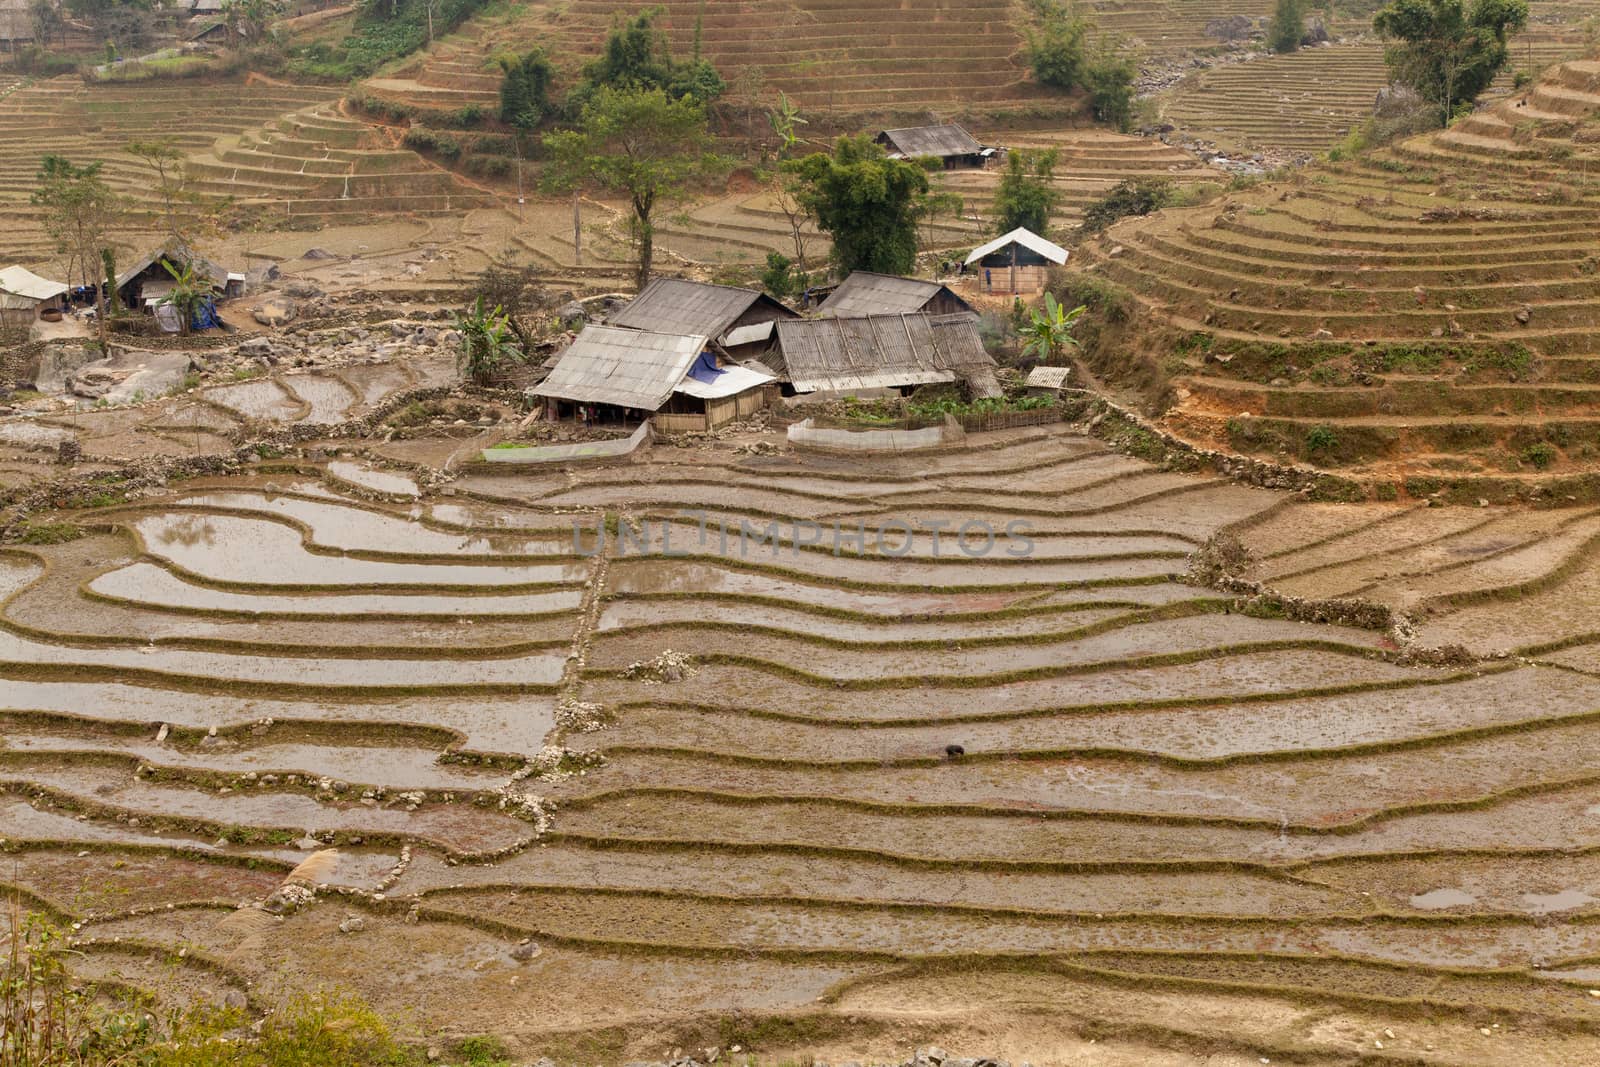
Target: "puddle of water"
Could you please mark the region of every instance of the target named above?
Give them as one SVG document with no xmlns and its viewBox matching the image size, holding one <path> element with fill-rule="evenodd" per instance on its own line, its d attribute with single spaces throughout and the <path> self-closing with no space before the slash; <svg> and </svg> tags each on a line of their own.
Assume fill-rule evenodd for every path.
<svg viewBox="0 0 1600 1067">
<path fill-rule="evenodd" d="M 1415 908 L 1430 910 L 1469 906 L 1477 903 L 1476 897 L 1459 888 L 1443 887 L 1410 897 L 1409 903 Z"/>
<path fill-rule="evenodd" d="M 0 661 L 21 664 L 71 664 L 151 670 L 171 674 L 238 681 L 319 686 L 475 685 L 496 684 L 549 685 L 560 679 L 563 655 L 551 653 L 486 660 L 328 659 L 274 655 L 259 656 L 171 650 L 79 648 L 47 644 L 0 632 Z"/>
<path fill-rule="evenodd" d="M 1577 909 L 1595 901 L 1596 898 L 1578 889 L 1567 889 L 1547 894 L 1523 893 L 1521 899 L 1528 910 L 1536 914 L 1546 914 Z"/>
<path fill-rule="evenodd" d="M 205 579 L 246 584 L 304 586 L 419 585 L 493 586 L 577 582 L 585 579 L 589 567 L 583 563 L 519 566 L 383 562 L 313 554 L 305 549 L 299 531 L 276 522 L 217 515 L 160 514 L 142 517 L 130 525 L 139 532 L 147 551 Z"/>
<path fill-rule="evenodd" d="M 285 379 L 285 384 L 310 405 L 310 410 L 304 421 L 316 424 L 330 424 L 343 421 L 357 399 L 350 389 L 337 379 L 315 375 L 297 375 Z"/>
<path fill-rule="evenodd" d="M 375 469 L 362 464 L 343 460 L 335 460 L 328 464 L 327 469 L 330 474 L 344 481 L 378 492 L 395 496 L 420 497 L 420 489 L 413 479 L 393 472 Z"/>
<path fill-rule="evenodd" d="M 35 562 L 16 556 L 0 554 L 0 602 L 4 601 L 15 592 L 25 587 L 41 573 L 43 568 Z"/>
<path fill-rule="evenodd" d="M 238 412 L 248 418 L 284 421 L 292 419 L 300 409 L 280 388 L 267 378 L 208 390 L 203 394 L 208 400 Z"/>
<path fill-rule="evenodd" d="M 581 590 L 573 589 L 540 594 L 463 596 L 335 594 L 307 595 L 234 593 L 193 584 L 152 563 L 140 562 L 98 576 L 88 586 L 97 593 L 146 605 L 209 611 L 248 612 L 264 615 L 309 614 L 341 616 L 400 615 L 410 618 L 446 617 L 455 618 L 540 614 L 575 610 L 581 602 Z"/>
<path fill-rule="evenodd" d="M 347 367 L 340 373 L 361 391 L 360 402 L 363 406 L 373 406 L 391 394 L 405 387 L 410 379 L 398 368 L 387 364 Z"/>
<path fill-rule="evenodd" d="M 184 505 L 261 511 L 290 517 L 310 527 L 315 543 L 333 548 L 427 555 L 572 555 L 572 536 L 534 539 L 505 534 L 481 533 L 457 534 L 429 529 L 399 516 L 384 515 L 363 508 L 328 502 L 311 501 L 296 497 L 224 492 L 186 497 Z"/>
</svg>

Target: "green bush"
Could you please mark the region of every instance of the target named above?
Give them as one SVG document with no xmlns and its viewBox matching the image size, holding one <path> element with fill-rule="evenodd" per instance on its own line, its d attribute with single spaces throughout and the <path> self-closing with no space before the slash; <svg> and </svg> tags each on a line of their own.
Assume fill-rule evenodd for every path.
<svg viewBox="0 0 1600 1067">
<path fill-rule="evenodd" d="M 407 130 L 402 140 L 403 145 L 416 151 L 436 155 L 448 161 L 458 160 L 462 154 L 462 145 L 454 136 L 439 133 L 422 126 L 414 126 Z"/>
<path fill-rule="evenodd" d="M 1522 450 L 1519 457 L 1521 461 L 1539 470 L 1545 470 L 1553 464 L 1558 457 L 1557 448 L 1546 442 L 1536 442 Z"/>
<path fill-rule="evenodd" d="M 1125 179 L 1085 209 L 1080 229 L 1085 234 L 1102 231 L 1121 218 L 1146 215 L 1169 204 L 1173 195 L 1173 185 L 1169 180 L 1142 177 Z"/>
<path fill-rule="evenodd" d="M 1314 456 L 1332 452 L 1338 448 L 1339 440 L 1332 428 L 1325 425 L 1317 425 L 1307 432 L 1305 439 L 1305 451 L 1307 455 Z"/>
<path fill-rule="evenodd" d="M 1304 0 L 1277 0 L 1267 29 L 1267 43 L 1272 50 L 1279 53 L 1289 53 L 1298 49 L 1305 32 L 1305 17 Z"/>
</svg>

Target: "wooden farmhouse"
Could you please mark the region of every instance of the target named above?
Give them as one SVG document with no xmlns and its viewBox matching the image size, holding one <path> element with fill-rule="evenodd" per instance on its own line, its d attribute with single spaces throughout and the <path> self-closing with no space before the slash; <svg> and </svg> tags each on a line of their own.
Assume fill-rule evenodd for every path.
<svg viewBox="0 0 1600 1067">
<path fill-rule="evenodd" d="M 703 337 L 728 360 L 736 362 L 761 356 L 771 345 L 774 322 L 797 317 L 797 313 L 760 291 L 670 278 L 658 278 L 651 281 L 627 306 L 610 317 L 610 324 L 634 329 Z"/>
<path fill-rule="evenodd" d="M 936 282 L 856 270 L 839 284 L 821 305 L 818 312 L 821 316 L 846 318 L 873 315 L 899 315 L 919 313 L 942 315 L 973 313 L 973 308 L 950 288 Z"/>
<path fill-rule="evenodd" d="M 573 418 L 589 424 L 629 426 L 650 418 L 658 432 L 675 433 L 710 430 L 764 409 L 776 387 L 773 374 L 740 365 L 719 365 L 705 335 L 685 335 L 613 326 L 588 326 L 560 356 L 547 377 L 528 394 L 545 400 L 550 419 Z"/>
<path fill-rule="evenodd" d="M 976 273 L 980 291 L 986 294 L 1031 295 L 1043 292 L 1047 286 L 1049 269 L 1066 263 L 1069 254 L 1067 250 L 1024 228 L 1018 228 L 975 249 L 967 258 L 963 267 L 963 273 Z"/>
<path fill-rule="evenodd" d="M 874 139 L 893 158 L 913 159 L 930 157 L 940 159 L 946 169 L 982 167 L 995 155 L 995 150 L 985 147 L 959 124 L 940 125 L 883 130 Z"/>
<path fill-rule="evenodd" d="M 1000 396 L 993 358 L 985 351 L 972 314 L 933 315 L 916 313 L 783 321 L 777 325 L 778 347 L 764 361 L 784 383 L 783 392 L 797 394 L 819 392 L 842 393 L 873 389 L 893 389 L 907 392 L 920 385 L 961 382 L 976 396 Z"/>
</svg>

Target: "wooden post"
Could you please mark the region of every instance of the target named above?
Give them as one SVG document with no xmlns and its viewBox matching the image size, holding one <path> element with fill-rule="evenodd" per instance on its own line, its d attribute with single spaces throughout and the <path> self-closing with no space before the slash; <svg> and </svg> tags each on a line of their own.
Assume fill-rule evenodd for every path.
<svg viewBox="0 0 1600 1067">
<path fill-rule="evenodd" d="M 580 193 L 575 190 L 573 196 L 573 220 L 574 232 L 575 266 L 582 266 L 581 251 L 581 224 Z"/>
<path fill-rule="evenodd" d="M 1014 297 L 1018 295 L 1017 286 L 1017 243 L 1014 241 L 1011 246 L 1010 263 L 1010 283 L 1011 293 Z"/>
</svg>

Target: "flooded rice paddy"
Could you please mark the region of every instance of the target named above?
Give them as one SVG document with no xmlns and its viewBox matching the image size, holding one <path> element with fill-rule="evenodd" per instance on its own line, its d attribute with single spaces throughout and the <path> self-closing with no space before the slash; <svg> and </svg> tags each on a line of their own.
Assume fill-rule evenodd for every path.
<svg viewBox="0 0 1600 1067">
<path fill-rule="evenodd" d="M 436 1026 L 514 1034 L 530 1046 L 567 1029 L 654 1026 L 698 1014 L 867 1010 L 885 1003 L 1023 1008 L 1070 994 L 1075 1012 L 1258 1058 L 1340 1063 L 1388 1040 L 1421 1063 L 1554 1063 L 1600 1035 L 1592 984 L 1600 976 L 1600 666 L 1589 614 L 1529 608 L 1587 581 L 1598 520 L 1586 514 L 1414 508 L 1332 509 L 1213 479 L 1158 471 L 1077 435 L 1029 430 L 944 457 L 848 460 L 669 449 L 613 469 L 464 471 L 447 486 L 352 460 L 173 485 L 163 494 L 74 514 L 84 537 L 0 551 L 0 835 L 10 853 L 2 881 L 81 923 L 85 973 L 146 980 L 177 1001 L 341 982 Z M 1493 636 L 1525 655 L 1414 665 L 1385 632 L 1294 621 L 1184 580 L 1189 554 L 1226 525 L 1241 531 L 1255 575 L 1303 594 L 1372 596 L 1424 607 L 1422 631 Z M 220 918 L 272 893 L 298 859 L 331 844 L 343 855 L 319 900 L 277 922 L 247 959 Z M 225 404 L 250 417 L 288 403 L 330 413 L 357 402 L 362 382 L 287 392 L 266 381 L 230 389 Z M 906 532 L 896 553 L 797 534 L 796 522 Z M 963 522 L 1029 528 L 978 558 L 933 535 Z M 780 524 L 754 554 L 700 526 Z M 1537 1033 L 1529 1058 L 1506 1057 L 1480 1031 Z M 162 964 L 172 946 L 198 963 Z"/>
</svg>

